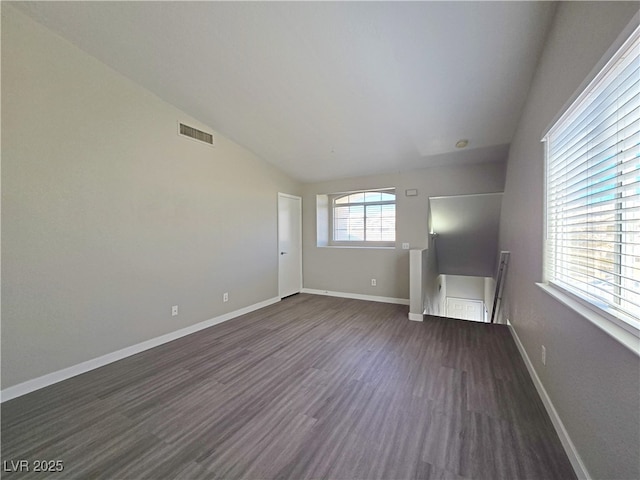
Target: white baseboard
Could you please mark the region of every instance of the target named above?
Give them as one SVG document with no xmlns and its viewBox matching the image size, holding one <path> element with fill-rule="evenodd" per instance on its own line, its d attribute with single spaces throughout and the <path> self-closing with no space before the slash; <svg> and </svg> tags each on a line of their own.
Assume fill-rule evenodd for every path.
<svg viewBox="0 0 640 480">
<path fill-rule="evenodd" d="M 369 295 L 323 290 L 304 288 L 301 291 L 301 293 L 330 296 L 344 298 L 372 301 L 376 302 L 398 304 L 405 305 L 409 305 L 409 299 L 405 299 L 390 297 L 375 296 Z"/>
<path fill-rule="evenodd" d="M 268 306 L 280 301 L 280 297 L 275 297 L 213 318 L 137 344 L 119 350 L 43 376 L 13 386 L 0 391 L 0 402 L 4 402 L 95 369 L 185 336 Z"/>
<path fill-rule="evenodd" d="M 420 322 L 424 321 L 424 317 L 423 314 L 418 314 L 409 312 L 408 315 L 408 319 L 412 321 L 420 321 Z"/>
<path fill-rule="evenodd" d="M 507 324 L 518 349 L 522 357 L 532 379 L 537 391 L 540 396 L 547 411 L 569 459 L 576 474 L 579 479 L 590 480 L 592 479 L 568 433 L 540 379 L 536 372 L 530 359 L 513 326 L 507 318 Z"/>
</svg>

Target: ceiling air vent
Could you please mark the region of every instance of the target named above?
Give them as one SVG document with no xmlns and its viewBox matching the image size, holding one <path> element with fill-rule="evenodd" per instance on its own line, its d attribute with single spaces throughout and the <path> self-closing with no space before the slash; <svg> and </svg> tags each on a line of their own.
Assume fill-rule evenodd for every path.
<svg viewBox="0 0 640 480">
<path fill-rule="evenodd" d="M 211 146 L 215 145 L 214 144 L 214 138 L 212 134 L 208 133 L 187 125 L 179 122 L 179 135 L 201 142 L 205 143 Z"/>
</svg>

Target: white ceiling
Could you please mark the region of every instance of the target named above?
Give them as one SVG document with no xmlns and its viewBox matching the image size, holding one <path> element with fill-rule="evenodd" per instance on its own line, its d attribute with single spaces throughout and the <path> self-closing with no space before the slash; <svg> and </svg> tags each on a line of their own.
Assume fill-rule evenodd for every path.
<svg viewBox="0 0 640 480">
<path fill-rule="evenodd" d="M 436 239 L 436 252 L 439 273 L 444 274 L 473 276 L 494 277 L 497 264 L 496 253 L 498 249 L 500 216 L 503 193 L 487 194 L 440 197 L 433 197 L 429 199 L 430 210 L 431 228 L 438 235 Z"/>
<path fill-rule="evenodd" d="M 505 159 L 555 6 L 548 2 L 70 2 L 27 2 L 19 4 L 20 9 L 121 73 L 300 180 L 309 182 L 359 175 L 409 170 L 433 165 L 475 163 Z M 454 144 L 464 137 L 470 142 L 465 151 L 456 150 Z"/>
</svg>

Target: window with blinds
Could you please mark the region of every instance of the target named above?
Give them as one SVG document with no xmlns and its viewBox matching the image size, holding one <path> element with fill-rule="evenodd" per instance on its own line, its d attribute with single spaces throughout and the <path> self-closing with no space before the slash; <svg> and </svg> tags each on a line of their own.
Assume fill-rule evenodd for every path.
<svg viewBox="0 0 640 480">
<path fill-rule="evenodd" d="M 332 199 L 332 244 L 364 244 L 380 246 L 393 246 L 395 241 L 396 209 L 396 198 L 394 189 L 386 189 L 382 190 L 354 192 L 334 195 Z"/>
<path fill-rule="evenodd" d="M 640 327 L 640 29 L 639 27 L 543 139 L 546 143 L 546 229 L 545 276 L 547 282 L 572 294 L 596 308 L 608 318 L 637 335 Z"/>
</svg>

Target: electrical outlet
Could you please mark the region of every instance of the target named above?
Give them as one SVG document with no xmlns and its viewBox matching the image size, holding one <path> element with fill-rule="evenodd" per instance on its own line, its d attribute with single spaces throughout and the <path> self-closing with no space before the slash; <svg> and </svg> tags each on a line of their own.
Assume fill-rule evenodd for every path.
<svg viewBox="0 0 640 480">
<path fill-rule="evenodd" d="M 177 316 L 178 314 L 178 305 L 173 305 L 172 308 L 171 312 L 172 316 Z"/>
<path fill-rule="evenodd" d="M 546 365 L 546 348 L 543 344 L 541 347 L 541 356 L 542 364 L 545 365 Z"/>
<path fill-rule="evenodd" d="M 229 298 L 229 296 L 228 292 L 225 292 L 223 295 L 223 302 L 228 302 Z"/>
<path fill-rule="evenodd" d="M 402 243 L 402 249 L 406 249 L 404 250 L 410 249 L 410 244 L 408 243 Z"/>
<path fill-rule="evenodd" d="M 377 286 L 377 282 L 376 279 L 371 279 L 371 286 Z"/>
</svg>

